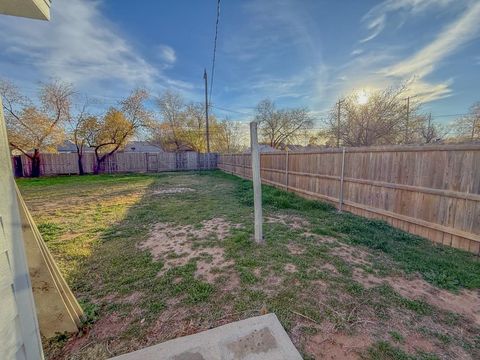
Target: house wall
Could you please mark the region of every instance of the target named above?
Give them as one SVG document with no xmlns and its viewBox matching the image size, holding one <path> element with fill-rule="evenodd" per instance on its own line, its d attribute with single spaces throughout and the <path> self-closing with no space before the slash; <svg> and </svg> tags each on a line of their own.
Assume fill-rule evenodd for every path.
<svg viewBox="0 0 480 360">
<path fill-rule="evenodd" d="M 21 222 L 10 158 L 10 150 L 8 144 L 7 135 L 0 97 L 0 229 L 0 292 L 1 296 L 0 313 L 0 358 L 5 359 L 42 359 L 43 356 L 31 285 L 26 260 Z"/>
</svg>

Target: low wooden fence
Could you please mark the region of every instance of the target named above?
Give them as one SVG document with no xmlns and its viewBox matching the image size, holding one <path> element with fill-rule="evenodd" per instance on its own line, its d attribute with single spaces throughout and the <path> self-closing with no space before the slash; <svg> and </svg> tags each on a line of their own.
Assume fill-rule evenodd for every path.
<svg viewBox="0 0 480 360">
<path fill-rule="evenodd" d="M 396 227 L 439 243 L 480 254 L 480 145 L 451 146 L 445 145 L 437 146 L 403 146 L 367 148 L 328 149 L 313 153 L 277 153 L 261 154 L 261 170 L 262 182 L 297 193 L 308 198 L 326 200 L 345 210 L 362 216 L 384 220 Z M 249 154 L 219 155 L 218 168 L 245 178 L 251 178 L 251 159 Z"/>
<path fill-rule="evenodd" d="M 101 169 L 101 173 L 146 172 L 181 171 L 194 170 L 205 170 L 217 168 L 217 154 L 212 153 L 208 154 L 204 154 L 193 152 L 169 153 L 128 153 L 118 152 L 107 158 L 104 163 Z M 76 153 L 46 153 L 41 155 L 41 175 L 79 174 L 78 158 Z M 15 175 L 27 177 L 31 175 L 31 160 L 27 157 L 22 155 L 13 157 L 13 164 Z M 83 167 L 85 173 L 93 173 L 95 162 L 95 155 L 92 153 L 84 153 L 82 160 Z"/>
</svg>

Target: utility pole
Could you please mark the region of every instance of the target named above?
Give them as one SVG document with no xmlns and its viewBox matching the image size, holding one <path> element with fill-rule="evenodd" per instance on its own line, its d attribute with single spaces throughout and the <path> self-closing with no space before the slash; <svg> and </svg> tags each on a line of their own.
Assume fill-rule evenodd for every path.
<svg viewBox="0 0 480 360">
<path fill-rule="evenodd" d="M 405 144 L 408 144 L 409 142 L 409 126 L 410 108 L 410 97 L 407 97 L 406 99 L 407 103 L 406 108 L 406 122 L 405 137 L 405 141 L 404 139 Z"/>
<path fill-rule="evenodd" d="M 254 193 L 254 239 L 257 244 L 264 244 L 263 234 L 262 203 L 261 177 L 260 170 L 260 157 L 258 143 L 257 126 L 257 122 L 254 121 L 250 123 L 251 151 L 251 155 L 252 177 Z"/>
<path fill-rule="evenodd" d="M 207 153 L 210 153 L 210 148 L 209 129 L 209 125 L 208 110 L 209 106 L 208 101 L 208 97 L 207 88 L 208 90 L 207 74 L 206 69 L 204 69 L 204 73 L 205 91 L 205 104 L 206 124 L 206 133 L 207 149 Z"/>
<path fill-rule="evenodd" d="M 344 100 L 339 100 L 337 104 L 338 105 L 337 120 L 337 139 L 336 146 L 337 148 L 340 147 L 340 128 L 341 110 L 341 103 L 342 103 L 346 100 L 342 99 Z"/>
</svg>

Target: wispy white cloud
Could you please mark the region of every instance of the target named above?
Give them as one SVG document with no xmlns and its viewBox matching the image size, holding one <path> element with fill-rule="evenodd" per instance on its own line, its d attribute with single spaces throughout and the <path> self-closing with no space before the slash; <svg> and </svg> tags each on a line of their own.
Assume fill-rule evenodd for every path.
<svg viewBox="0 0 480 360">
<path fill-rule="evenodd" d="M 410 79 L 409 82 L 410 91 L 421 98 L 425 102 L 435 100 L 449 96 L 452 92 L 449 86 L 454 82 L 450 79 L 439 83 L 432 83 L 425 80 L 425 78 L 441 65 L 442 61 L 456 52 L 469 42 L 480 36 L 480 3 L 476 3 L 471 6 L 457 19 L 442 30 L 433 41 L 424 47 L 412 56 L 396 63 L 381 70 L 380 73 L 390 78 L 399 80 Z"/>
<path fill-rule="evenodd" d="M 74 83 L 77 87 L 87 89 L 108 89 L 108 93 L 113 89 L 127 89 L 137 86 L 145 86 L 151 88 L 167 87 L 171 83 L 188 88 L 189 84 L 176 82 L 148 61 L 122 33 L 119 29 L 102 14 L 100 1 L 69 0 L 69 1 L 55 1 L 52 11 L 52 22 L 33 21 L 19 18 L 5 17 L 0 18 L 0 33 L 9 35 L 0 37 L 0 45 L 9 62 L 13 59 L 19 59 L 16 65 L 20 68 L 36 69 L 38 79 L 57 78 Z M 165 62 L 174 60 L 175 54 L 164 48 Z"/>
<path fill-rule="evenodd" d="M 477 3 L 470 7 L 455 21 L 438 34 L 435 40 L 419 51 L 413 56 L 390 67 L 385 69 L 385 73 L 390 76 L 408 76 L 415 75 L 421 77 L 425 76 L 432 72 L 437 64 L 442 60 L 456 51 L 470 41 L 480 36 L 480 3 Z"/>
<path fill-rule="evenodd" d="M 397 46 L 386 44 L 373 50 L 365 51 L 358 53 L 357 49 L 364 50 L 357 47 L 351 54 L 353 58 L 338 69 L 337 80 L 346 75 L 349 81 L 335 86 L 342 93 L 347 93 L 366 86 L 373 89 L 404 84 L 408 86 L 407 95 L 416 96 L 419 101 L 425 103 L 451 96 L 453 92 L 453 74 L 443 79 L 438 77 L 438 70 L 447 59 L 464 48 L 467 44 L 480 37 L 480 3 L 466 0 L 459 4 L 455 3 L 457 17 L 448 24 L 433 34 L 433 39 L 413 54 L 408 53 L 406 48 L 402 47 L 400 42 Z M 448 0 L 402 0 L 394 1 L 388 0 L 373 8 L 364 18 L 374 30 L 370 36 L 374 37 L 388 26 L 394 26 L 386 22 L 388 15 L 397 10 L 407 12 L 406 16 L 413 16 L 429 9 L 431 14 L 435 13 L 433 7 L 445 7 L 452 1 Z M 460 8 L 465 9 L 458 14 Z M 409 20 L 404 17 L 404 22 Z"/>
<path fill-rule="evenodd" d="M 362 21 L 365 23 L 370 34 L 361 40 L 359 41 L 363 43 L 367 42 L 375 38 L 384 30 L 388 23 L 389 17 L 392 13 L 405 12 L 411 15 L 417 15 L 433 7 L 446 7 L 456 0 L 387 0 L 375 6 L 363 17 Z"/>
<path fill-rule="evenodd" d="M 171 47 L 167 45 L 159 45 L 158 48 L 158 54 L 161 60 L 165 61 L 169 64 L 173 64 L 176 60 L 176 55 L 175 50 Z"/>
</svg>

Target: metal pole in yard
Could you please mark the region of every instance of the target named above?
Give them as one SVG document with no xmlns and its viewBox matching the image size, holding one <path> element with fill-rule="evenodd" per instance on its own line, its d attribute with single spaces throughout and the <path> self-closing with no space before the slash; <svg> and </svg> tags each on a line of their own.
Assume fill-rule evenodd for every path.
<svg viewBox="0 0 480 360">
<path fill-rule="evenodd" d="M 257 122 L 251 122 L 250 125 L 251 147 L 251 157 L 252 175 L 254 194 L 254 239 L 257 244 L 264 244 L 263 234 L 262 223 L 263 222 L 262 215 L 262 199 L 261 184 L 260 161 L 259 149 L 258 145 L 257 126 Z"/>
<path fill-rule="evenodd" d="M 342 152 L 342 156 L 341 175 L 340 180 L 339 199 L 339 207 L 338 211 L 341 212 L 342 212 L 343 199 L 343 194 L 344 178 L 345 158 L 345 147 L 343 147 Z"/>
</svg>

